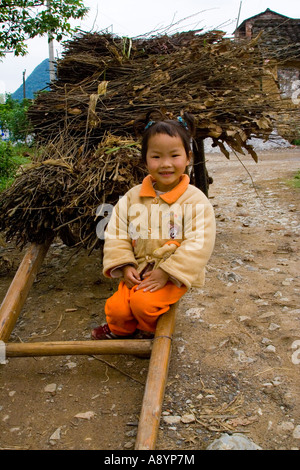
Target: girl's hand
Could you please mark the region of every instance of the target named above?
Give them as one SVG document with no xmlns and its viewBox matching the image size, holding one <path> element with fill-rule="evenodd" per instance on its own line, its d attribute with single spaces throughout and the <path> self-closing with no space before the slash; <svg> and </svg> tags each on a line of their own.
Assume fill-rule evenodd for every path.
<svg viewBox="0 0 300 470">
<path fill-rule="evenodd" d="M 167 282 L 169 278 L 169 276 L 166 272 L 159 268 L 155 269 L 155 270 L 151 271 L 146 274 L 145 275 L 146 278 L 142 281 L 141 281 L 136 289 L 137 290 L 143 289 L 145 293 L 147 291 L 154 292 L 164 287 Z"/>
<path fill-rule="evenodd" d="M 129 289 L 133 287 L 141 282 L 140 277 L 137 271 L 133 266 L 127 265 L 122 268 L 122 270 L 125 284 Z"/>
</svg>

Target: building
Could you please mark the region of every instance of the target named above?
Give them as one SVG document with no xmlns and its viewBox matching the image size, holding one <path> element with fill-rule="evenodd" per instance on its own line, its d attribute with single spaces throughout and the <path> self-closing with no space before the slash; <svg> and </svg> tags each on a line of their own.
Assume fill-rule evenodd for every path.
<svg viewBox="0 0 300 470">
<path fill-rule="evenodd" d="M 260 46 L 262 51 L 262 55 L 266 63 L 271 61 L 278 82 L 282 98 L 291 98 L 300 79 L 300 19 L 293 19 L 273 11 L 268 8 L 265 11 L 243 21 L 235 30 L 234 34 L 235 40 L 249 40 L 261 34 Z"/>
</svg>

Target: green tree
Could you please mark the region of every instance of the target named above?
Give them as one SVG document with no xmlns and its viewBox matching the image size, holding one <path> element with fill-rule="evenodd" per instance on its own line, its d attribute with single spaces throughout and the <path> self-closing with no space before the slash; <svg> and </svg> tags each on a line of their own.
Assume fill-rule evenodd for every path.
<svg viewBox="0 0 300 470">
<path fill-rule="evenodd" d="M 29 124 L 26 112 L 30 105 L 31 101 L 26 99 L 20 101 L 12 99 L 11 95 L 8 95 L 5 104 L 0 104 L 0 127 L 3 132 L 8 132 L 9 134 L 10 141 L 14 142 L 21 141 L 25 142 L 29 131 Z"/>
<path fill-rule="evenodd" d="M 65 36 L 76 31 L 76 29 L 72 28 L 69 22 L 70 19 L 80 19 L 84 17 L 88 10 L 84 5 L 83 0 L 7 0 L 9 1 L 0 0 L 0 57 L 5 55 L 8 52 L 14 52 L 15 56 L 27 54 L 26 40 L 38 36 L 49 35 L 49 40 L 54 39 L 59 41 Z"/>
</svg>

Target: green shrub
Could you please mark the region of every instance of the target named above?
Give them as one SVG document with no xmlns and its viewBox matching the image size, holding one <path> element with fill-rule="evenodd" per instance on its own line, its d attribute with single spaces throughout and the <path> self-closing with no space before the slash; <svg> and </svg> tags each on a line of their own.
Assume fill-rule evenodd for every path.
<svg viewBox="0 0 300 470">
<path fill-rule="evenodd" d="M 15 177 L 17 171 L 20 166 L 29 162 L 30 158 L 24 156 L 24 153 L 30 151 L 24 144 L 14 145 L 10 142 L 0 141 L 0 191 L 2 191 L 11 184 Z"/>
<path fill-rule="evenodd" d="M 21 101 L 15 100 L 9 95 L 8 95 L 4 104 L 0 103 L 0 127 L 2 132 L 9 134 L 9 138 L 11 142 L 20 142 L 18 141 L 26 142 L 28 136 L 30 132 L 30 125 L 27 116 L 27 111 L 32 101 L 25 99 Z"/>
<path fill-rule="evenodd" d="M 0 176 L 1 178 L 5 177 L 9 177 L 14 171 L 15 167 L 15 163 L 13 159 L 14 154 L 14 150 L 12 145 L 11 142 L 0 141 Z"/>
</svg>

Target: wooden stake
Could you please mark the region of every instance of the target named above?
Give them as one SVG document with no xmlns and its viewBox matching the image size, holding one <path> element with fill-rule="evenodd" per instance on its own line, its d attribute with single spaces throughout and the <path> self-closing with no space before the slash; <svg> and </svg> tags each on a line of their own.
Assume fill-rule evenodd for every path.
<svg viewBox="0 0 300 470">
<path fill-rule="evenodd" d="M 154 339 L 145 389 L 141 412 L 139 422 L 137 437 L 135 446 L 135 450 L 151 450 L 155 449 L 156 442 L 160 419 L 161 412 L 168 372 L 172 338 L 175 326 L 176 310 L 177 304 L 171 306 L 169 311 L 164 314 L 159 318 Z"/>
<path fill-rule="evenodd" d="M 41 245 L 31 244 L 21 263 L 9 288 L 0 308 L 0 340 L 7 342 L 13 329 L 24 304 L 27 298 L 30 289 L 35 279 L 37 273 L 46 255 L 52 241 L 46 243 Z"/>
<path fill-rule="evenodd" d="M 121 340 L 109 340 L 97 341 L 93 340 L 89 341 L 67 341 L 47 342 L 25 343 L 6 343 L 6 357 L 27 357 L 73 355 L 96 355 L 125 354 L 131 354 L 145 357 L 149 357 L 151 353 L 151 349 L 153 340 L 138 340 L 125 339 Z"/>
<path fill-rule="evenodd" d="M 194 162 L 194 170 L 195 186 L 201 190 L 208 197 L 208 182 L 207 178 L 208 178 L 206 167 L 205 159 L 204 142 L 203 138 L 196 138 L 196 145 L 193 143 Z"/>
</svg>

